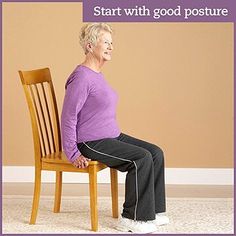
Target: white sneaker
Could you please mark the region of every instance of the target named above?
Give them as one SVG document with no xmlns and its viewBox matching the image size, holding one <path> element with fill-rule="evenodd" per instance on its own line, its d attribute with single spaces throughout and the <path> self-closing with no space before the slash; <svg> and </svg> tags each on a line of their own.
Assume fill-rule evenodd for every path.
<svg viewBox="0 0 236 236">
<path fill-rule="evenodd" d="M 157 231 L 157 227 L 155 225 L 152 221 L 135 221 L 127 218 L 121 217 L 120 217 L 117 224 L 116 229 L 119 231 L 127 232 L 138 233 L 149 233 Z"/>
<path fill-rule="evenodd" d="M 168 217 L 165 215 L 158 213 L 160 214 L 156 214 L 156 219 L 152 222 L 157 226 L 161 226 L 162 225 L 169 224 L 169 222 L 170 222 Z"/>
</svg>

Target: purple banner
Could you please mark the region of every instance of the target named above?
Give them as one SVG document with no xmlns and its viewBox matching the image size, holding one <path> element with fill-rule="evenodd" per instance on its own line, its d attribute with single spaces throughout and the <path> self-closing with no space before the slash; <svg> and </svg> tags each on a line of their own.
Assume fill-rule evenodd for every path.
<svg viewBox="0 0 236 236">
<path fill-rule="evenodd" d="M 87 1 L 83 1 L 83 21 L 86 22 L 232 22 L 235 20 L 236 12 L 235 0 L 197 0 L 193 1 L 187 0 L 128 0 L 130 1 L 122 0 L 91 0 Z"/>
</svg>

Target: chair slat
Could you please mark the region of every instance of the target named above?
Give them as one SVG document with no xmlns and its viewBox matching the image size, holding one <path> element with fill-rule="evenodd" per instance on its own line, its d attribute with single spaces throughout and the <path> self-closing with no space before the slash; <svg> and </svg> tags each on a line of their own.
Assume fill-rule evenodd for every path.
<svg viewBox="0 0 236 236">
<path fill-rule="evenodd" d="M 56 103 L 56 99 L 52 82 L 50 80 L 49 85 L 49 93 L 51 105 L 53 112 L 52 111 L 53 116 L 54 132 L 55 138 L 56 152 L 58 152 L 62 151 L 61 145 L 60 130 L 59 120 L 57 107 Z"/>
<path fill-rule="evenodd" d="M 52 145 L 53 145 L 52 148 L 52 152 L 55 152 L 56 151 L 54 133 L 52 125 L 51 115 L 50 114 L 49 107 L 46 94 L 44 87 L 44 84 L 42 83 L 40 83 L 43 93 L 43 96 L 46 107 L 46 110 L 48 118 L 49 126 L 49 130 L 51 135 Z"/>
<path fill-rule="evenodd" d="M 49 138 L 47 126 L 45 116 L 45 114 L 42 103 L 39 92 L 37 87 L 38 86 L 34 84 L 34 86 L 36 90 L 37 98 L 38 98 L 39 106 L 41 114 L 44 128 L 46 136 L 45 137 L 45 143 L 47 144 L 49 151 L 49 153 L 48 152 L 45 154 L 48 154 L 54 152 L 55 151 L 51 150 L 51 147 Z"/>
<path fill-rule="evenodd" d="M 46 116 L 46 112 L 44 111 L 47 110 L 43 108 L 43 103 L 41 99 L 41 96 L 40 96 L 38 88 L 36 84 L 34 84 L 34 85 L 36 92 L 38 100 L 39 105 L 39 109 L 42 119 L 43 126 L 45 133 L 45 139 L 44 141 L 48 148 L 48 152 L 45 154 L 53 153 L 54 151 L 52 147 L 51 147 L 49 135 L 48 133 L 49 133 L 47 122 L 48 120 Z M 41 84 L 40 82 L 39 84 Z"/>
<path fill-rule="evenodd" d="M 23 88 L 25 93 L 26 99 L 30 113 L 30 114 L 32 129 L 34 143 L 35 159 L 35 164 L 36 168 L 40 167 L 41 165 L 40 158 L 43 154 L 42 155 L 42 150 L 40 140 L 39 130 L 36 128 L 34 127 L 37 127 L 37 119 L 34 110 L 34 105 L 31 97 L 30 94 L 29 90 L 28 85 L 23 84 Z M 20 75 L 21 77 L 21 74 Z"/>
<path fill-rule="evenodd" d="M 37 119 L 40 132 L 39 132 L 41 139 L 41 144 L 43 148 L 44 153 L 42 154 L 45 155 L 47 154 L 46 150 L 45 145 L 43 134 L 43 133 L 40 120 L 39 113 L 37 107 L 36 101 L 33 90 L 32 91 L 32 87 L 33 86 L 29 85 L 30 90 L 32 99 L 33 101 L 34 106 L 36 114 L 36 117 Z"/>
</svg>

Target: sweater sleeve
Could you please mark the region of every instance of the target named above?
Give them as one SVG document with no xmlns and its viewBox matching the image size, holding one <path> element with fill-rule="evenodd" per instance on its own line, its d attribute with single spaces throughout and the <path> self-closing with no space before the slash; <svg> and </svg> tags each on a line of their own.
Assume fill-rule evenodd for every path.
<svg viewBox="0 0 236 236">
<path fill-rule="evenodd" d="M 68 80 L 66 86 L 66 90 L 63 105 L 61 119 L 61 127 L 62 143 L 63 149 L 66 155 L 68 160 L 73 163 L 81 154 L 77 146 L 77 131 L 76 131 L 78 115 L 84 104 L 88 96 L 89 92 L 89 83 L 88 78 L 83 77 L 78 78 L 78 75 L 74 74 Z"/>
</svg>

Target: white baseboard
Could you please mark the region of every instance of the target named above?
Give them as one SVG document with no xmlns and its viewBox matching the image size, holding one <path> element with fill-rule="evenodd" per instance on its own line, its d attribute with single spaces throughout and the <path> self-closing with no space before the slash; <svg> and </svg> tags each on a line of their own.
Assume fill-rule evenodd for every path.
<svg viewBox="0 0 236 236">
<path fill-rule="evenodd" d="M 234 168 L 165 168 L 165 183 L 168 184 L 201 185 L 234 185 Z M 2 166 L 2 182 L 34 182 L 34 166 Z M 63 172 L 63 183 L 89 183 L 88 174 L 81 173 Z M 108 168 L 98 173 L 98 183 L 110 183 L 110 176 Z M 55 172 L 49 171 L 43 171 L 42 176 L 42 182 L 46 183 L 50 183 L 55 182 Z M 125 179 L 126 173 L 118 172 L 118 183 L 125 183 Z"/>
</svg>

